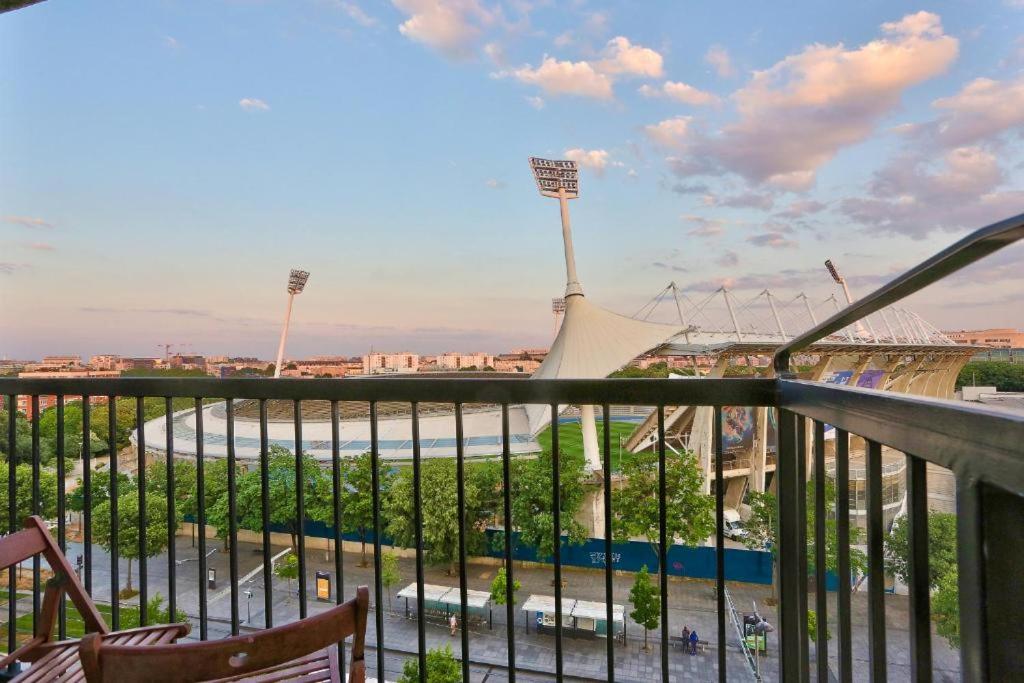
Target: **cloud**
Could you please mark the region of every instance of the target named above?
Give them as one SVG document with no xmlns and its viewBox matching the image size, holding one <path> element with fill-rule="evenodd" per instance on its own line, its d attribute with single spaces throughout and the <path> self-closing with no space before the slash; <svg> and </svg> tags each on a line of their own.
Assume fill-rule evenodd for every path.
<svg viewBox="0 0 1024 683">
<path fill-rule="evenodd" d="M 935 100 L 932 105 L 943 113 L 934 125 L 936 141 L 945 146 L 960 146 L 994 138 L 1007 131 L 1024 127 L 1024 76 L 1018 76 L 1015 80 L 999 81 L 987 78 L 978 78 L 970 82 L 956 95 Z"/>
<path fill-rule="evenodd" d="M 604 172 L 609 164 L 609 153 L 605 150 L 601 149 L 595 150 L 586 150 L 578 148 L 565 150 L 564 158 L 575 161 L 582 167 L 592 169 L 599 176 L 603 176 Z"/>
<path fill-rule="evenodd" d="M 782 232 L 774 231 L 769 231 L 749 236 L 746 241 L 758 247 L 767 247 L 777 249 L 792 248 L 796 246 L 796 242 L 787 238 Z"/>
<path fill-rule="evenodd" d="M 699 194 L 703 195 L 708 193 L 710 189 L 709 185 L 699 183 L 695 184 L 674 183 L 669 189 L 673 192 L 682 195 Z"/>
<path fill-rule="evenodd" d="M 55 251 L 56 247 L 48 243 L 36 242 L 27 245 L 26 244 L 27 248 L 38 251 Z"/>
<path fill-rule="evenodd" d="M 645 126 L 643 131 L 651 141 L 662 147 L 673 149 L 683 148 L 687 145 L 692 117 L 688 116 L 678 116 L 671 119 L 664 120 L 658 123 Z"/>
<path fill-rule="evenodd" d="M 666 263 L 662 262 L 653 262 L 651 265 L 656 268 L 670 270 L 674 272 L 685 273 L 690 271 L 686 267 Z"/>
<path fill-rule="evenodd" d="M 753 208 L 765 210 L 771 209 L 774 204 L 774 200 L 772 196 L 768 194 L 761 194 L 754 192 L 748 191 L 740 194 L 726 197 L 713 197 L 712 204 L 734 208 Z"/>
<path fill-rule="evenodd" d="M 737 253 L 731 250 L 723 250 L 715 261 L 716 264 L 723 267 L 730 267 L 738 265 L 739 261 L 739 257 Z"/>
<path fill-rule="evenodd" d="M 392 0 L 395 7 L 409 17 L 399 27 L 399 32 L 406 37 L 436 50 L 451 59 L 466 59 L 472 56 L 474 46 L 485 27 L 494 22 L 495 15 L 477 0 Z"/>
<path fill-rule="evenodd" d="M 523 98 L 530 106 L 536 110 L 542 110 L 545 106 L 545 102 L 543 98 L 539 96 L 527 96 Z"/>
<path fill-rule="evenodd" d="M 244 98 L 239 101 L 240 107 L 247 111 L 265 111 L 270 109 L 269 105 L 263 100 L 256 98 Z"/>
<path fill-rule="evenodd" d="M 607 100 L 612 98 L 612 81 L 607 75 L 599 72 L 587 61 L 574 62 L 557 60 L 546 55 L 541 64 L 535 68 L 528 65 L 506 72 L 500 72 L 494 75 L 500 77 L 510 76 L 524 83 L 538 86 L 550 96 L 569 95 Z"/>
<path fill-rule="evenodd" d="M 786 209 L 774 215 L 784 218 L 797 219 L 802 218 L 810 214 L 818 213 L 826 209 L 827 205 L 821 202 L 814 200 L 798 200 L 791 203 Z"/>
<path fill-rule="evenodd" d="M 20 264 L 11 262 L 4 262 L 0 261 L 0 274 L 8 275 L 14 273 L 15 271 L 24 269 L 26 267 L 24 264 Z"/>
<path fill-rule="evenodd" d="M 905 90 L 945 72 L 958 55 L 958 39 L 944 34 L 939 16 L 926 12 L 919 12 L 881 26 L 882 37 L 852 49 L 842 45 L 813 44 L 796 54 L 786 57 L 766 70 L 754 72 L 749 82 L 732 95 L 739 119 L 724 126 L 715 136 L 701 136 L 691 141 L 689 155 L 702 164 L 738 174 L 754 184 L 766 183 L 787 190 L 805 190 L 814 184 L 817 170 L 836 155 L 840 149 L 868 139 L 880 119 L 897 107 Z"/>
<path fill-rule="evenodd" d="M 163 45 L 169 49 L 176 50 L 181 48 L 181 44 L 178 40 L 171 36 L 164 36 L 162 40 Z"/>
<path fill-rule="evenodd" d="M 626 37 L 618 36 L 609 41 L 602 53 L 602 58 L 593 65 L 597 70 L 611 76 L 628 76 L 652 78 L 660 78 L 663 74 L 663 59 L 661 55 L 652 49 L 632 44 Z"/>
<path fill-rule="evenodd" d="M 707 63 L 711 65 L 719 76 L 725 78 L 731 78 L 737 73 L 732 63 L 731 58 L 726 48 L 719 45 L 713 45 L 708 50 L 704 58 Z"/>
<path fill-rule="evenodd" d="M 492 189 L 503 189 L 507 186 L 504 182 L 496 179 L 489 179 L 484 182 L 486 186 Z"/>
<path fill-rule="evenodd" d="M 354 21 L 364 27 L 368 28 L 376 26 L 379 22 L 375 17 L 369 15 L 356 3 L 343 0 L 332 3 L 339 8 Z"/>
<path fill-rule="evenodd" d="M 0 222 L 11 224 L 33 229 L 51 229 L 55 227 L 52 223 L 48 222 L 43 219 L 38 217 L 12 215 L 0 216 Z"/>
<path fill-rule="evenodd" d="M 682 103 L 697 106 L 713 105 L 720 103 L 720 98 L 714 94 L 703 91 L 684 83 L 667 81 L 659 88 L 645 84 L 639 88 L 640 94 L 646 97 L 668 97 Z"/>
<path fill-rule="evenodd" d="M 694 226 L 688 231 L 688 235 L 696 237 L 711 237 L 719 235 L 723 232 L 725 224 L 724 220 L 716 219 L 710 219 L 705 217 L 694 215 L 683 215 L 682 219 Z"/>
</svg>

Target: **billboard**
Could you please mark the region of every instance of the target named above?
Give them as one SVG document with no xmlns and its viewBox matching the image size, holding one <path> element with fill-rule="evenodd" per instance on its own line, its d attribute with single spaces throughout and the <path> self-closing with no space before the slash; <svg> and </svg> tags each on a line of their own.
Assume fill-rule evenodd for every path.
<svg viewBox="0 0 1024 683">
<path fill-rule="evenodd" d="M 543 196 L 554 197 L 559 197 L 559 190 L 562 189 L 566 198 L 577 198 L 579 193 L 578 182 L 578 166 L 575 161 L 565 160 L 552 160 L 530 157 L 529 161 L 539 190 Z"/>
<path fill-rule="evenodd" d="M 766 434 L 766 452 L 778 454 L 778 436 L 777 411 L 772 408 L 767 408 L 765 412 L 767 421 Z"/>
<path fill-rule="evenodd" d="M 754 437 L 755 409 L 751 407 L 723 406 L 722 411 L 722 423 L 723 453 L 733 453 L 752 449 Z"/>
<path fill-rule="evenodd" d="M 880 369 L 869 369 L 862 372 L 856 383 L 858 387 L 873 389 L 880 389 L 883 382 L 885 371 Z"/>
</svg>

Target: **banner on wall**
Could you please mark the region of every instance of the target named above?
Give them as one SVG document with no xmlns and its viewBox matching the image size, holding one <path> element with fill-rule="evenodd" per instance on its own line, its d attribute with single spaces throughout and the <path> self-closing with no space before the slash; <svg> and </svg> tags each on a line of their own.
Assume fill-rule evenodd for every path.
<svg viewBox="0 0 1024 683">
<path fill-rule="evenodd" d="M 745 450 L 749 450 L 753 448 L 755 416 L 754 408 L 750 407 L 730 406 L 723 406 L 722 417 L 723 453 L 733 453 Z"/>
<path fill-rule="evenodd" d="M 777 411 L 771 408 L 765 410 L 767 423 L 766 432 L 766 453 L 778 454 L 778 434 Z"/>
<path fill-rule="evenodd" d="M 856 386 L 864 388 L 875 389 L 881 388 L 882 381 L 886 371 L 879 369 L 868 369 L 861 374 L 857 381 Z"/>
</svg>

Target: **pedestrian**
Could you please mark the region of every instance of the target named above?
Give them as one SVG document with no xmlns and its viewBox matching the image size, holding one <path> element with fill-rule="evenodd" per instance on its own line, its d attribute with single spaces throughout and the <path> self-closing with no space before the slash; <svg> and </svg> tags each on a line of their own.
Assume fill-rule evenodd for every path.
<svg viewBox="0 0 1024 683">
<path fill-rule="evenodd" d="M 690 655 L 697 655 L 697 647 L 699 640 L 698 634 L 696 630 L 692 630 L 689 637 L 690 647 Z"/>
<path fill-rule="evenodd" d="M 449 619 L 450 633 L 453 638 L 455 636 L 458 629 L 458 621 L 456 615 L 452 614 Z"/>
<path fill-rule="evenodd" d="M 682 647 L 685 653 L 689 647 L 689 642 L 690 630 L 687 624 L 683 629 L 681 638 L 682 640 Z"/>
</svg>

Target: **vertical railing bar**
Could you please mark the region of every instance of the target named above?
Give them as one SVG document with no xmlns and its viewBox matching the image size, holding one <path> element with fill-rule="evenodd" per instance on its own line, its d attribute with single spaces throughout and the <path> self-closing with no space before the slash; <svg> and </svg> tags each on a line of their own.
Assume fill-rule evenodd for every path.
<svg viewBox="0 0 1024 683">
<path fill-rule="evenodd" d="M 381 505 L 379 467 L 379 450 L 378 409 L 376 401 L 372 401 L 369 405 L 371 445 L 371 467 L 373 527 L 374 563 L 374 575 L 376 646 L 377 676 L 378 680 L 384 680 L 385 674 L 384 663 L 384 651 L 385 647 L 383 629 L 384 619 L 381 574 L 381 520 L 380 509 Z"/>
<path fill-rule="evenodd" d="M 139 586 L 139 626 L 148 625 L 147 605 L 148 601 L 147 562 L 147 536 L 148 520 L 146 504 L 146 452 L 144 424 L 145 420 L 145 412 L 144 397 L 137 395 L 136 400 L 137 468 L 138 522 L 139 535 L 138 544 L 139 553 L 138 564 Z"/>
<path fill-rule="evenodd" d="M 658 563 L 660 595 L 661 633 L 661 672 L 663 683 L 669 683 L 669 634 L 670 626 L 668 618 L 668 596 L 667 563 L 668 545 L 671 541 L 667 533 L 667 476 L 665 436 L 665 414 L 664 405 L 658 405 L 657 410 L 658 463 L 658 492 L 659 538 Z"/>
<path fill-rule="evenodd" d="M 177 527 L 176 491 L 173 431 L 173 397 L 165 397 L 165 454 L 167 510 L 168 527 L 167 554 L 168 578 L 167 582 L 168 596 L 168 612 L 172 619 L 176 619 L 177 609 L 176 584 L 176 549 Z"/>
<path fill-rule="evenodd" d="M 6 404 L 8 412 L 8 476 L 7 484 L 8 506 L 8 533 L 13 533 L 21 527 L 17 519 L 16 496 L 16 432 L 17 404 L 15 395 L 8 395 Z M 8 640 L 7 653 L 13 652 L 17 646 L 16 633 L 17 611 L 16 566 L 12 564 L 8 569 Z M 13 667 L 7 670 L 13 673 Z"/>
<path fill-rule="evenodd" d="M 119 580 L 119 554 L 118 550 L 119 522 L 118 506 L 119 490 L 118 456 L 116 441 L 116 425 L 117 397 L 108 395 L 108 460 L 110 517 L 109 534 L 111 573 L 110 579 L 111 591 L 111 626 L 115 631 L 120 629 Z"/>
<path fill-rule="evenodd" d="M 809 680 L 809 639 L 807 614 L 808 610 L 808 575 L 807 522 L 807 480 L 808 438 L 807 419 L 799 414 L 796 419 L 797 425 L 797 451 L 795 491 L 796 497 L 796 530 L 799 538 L 796 548 L 798 560 L 797 578 L 799 587 L 797 595 L 799 608 L 798 616 L 801 672 L 800 680 L 805 682 Z"/>
<path fill-rule="evenodd" d="M 563 670 L 562 577 L 561 554 L 561 515 L 560 470 L 559 416 L 557 403 L 550 406 L 551 412 L 552 484 L 553 546 L 555 588 L 555 648 L 556 680 L 560 683 L 563 679 Z"/>
<path fill-rule="evenodd" d="M 66 485 L 65 448 L 65 397 L 61 395 L 56 395 L 56 454 L 57 498 L 56 505 L 57 509 L 58 543 L 61 553 L 66 556 L 66 520 L 65 489 Z M 66 639 L 66 597 L 62 594 L 60 599 L 58 617 L 58 640 Z"/>
<path fill-rule="evenodd" d="M 511 500 L 511 465 L 509 405 L 503 403 L 501 407 L 502 433 L 502 451 L 504 534 L 504 562 L 506 573 L 506 608 L 508 675 L 508 683 L 515 683 L 516 665 L 514 628 L 515 622 L 513 561 L 512 563 L 512 536 L 513 532 Z"/>
<path fill-rule="evenodd" d="M 611 683 L 615 682 L 614 652 L 615 634 L 613 600 L 613 545 L 611 489 L 612 485 L 610 420 L 610 406 L 607 402 L 602 405 L 603 429 L 603 481 L 605 572 L 605 594 L 607 630 L 606 637 L 607 680 Z"/>
<path fill-rule="evenodd" d="M 802 635 L 798 596 L 800 588 L 798 576 L 800 570 L 797 549 L 799 543 L 797 499 L 799 491 L 797 484 L 797 464 L 798 454 L 795 415 L 789 410 L 779 408 L 778 435 L 779 444 L 776 469 L 778 520 L 779 525 L 777 558 L 779 579 L 779 598 L 778 611 L 780 630 L 779 661 L 779 680 L 786 681 L 799 680 L 807 671 L 806 663 L 801 666 L 802 661 L 800 640 Z"/>
<path fill-rule="evenodd" d="M 337 400 L 332 400 L 330 404 L 331 424 L 332 482 L 332 513 L 334 544 L 334 558 L 336 578 L 336 604 L 342 604 L 344 600 L 344 577 L 343 554 L 341 489 L 342 485 L 340 454 L 340 420 L 339 405 Z M 345 641 L 341 640 L 338 644 L 338 659 L 340 670 L 340 680 L 346 680 L 345 661 Z"/>
<path fill-rule="evenodd" d="M 907 469 L 907 504 L 908 544 L 911 553 L 908 562 L 909 612 L 910 620 L 909 629 L 911 660 L 911 679 L 918 683 L 929 683 L 932 679 L 932 665 L 930 615 L 930 577 L 928 551 L 929 540 L 926 461 L 908 453 L 906 457 Z"/>
<path fill-rule="evenodd" d="M 417 610 L 417 625 L 418 647 L 417 652 L 421 682 L 426 680 L 427 669 L 426 648 L 425 618 L 423 524 L 422 505 L 422 467 L 420 443 L 420 435 L 418 411 L 418 403 L 411 402 L 411 415 L 413 462 L 414 527 L 416 576 L 417 594 L 416 600 Z"/>
<path fill-rule="evenodd" d="M 838 655 L 839 683 L 852 683 L 853 674 L 852 662 L 851 587 L 849 515 L 849 436 L 847 431 L 836 428 L 836 456 L 835 461 L 837 500 L 836 507 L 837 535 L 837 571 L 838 575 L 837 598 L 837 619 L 839 635 Z"/>
<path fill-rule="evenodd" d="M 231 602 L 230 609 L 231 635 L 239 635 L 239 629 L 238 559 L 237 538 L 238 527 L 237 520 L 236 466 L 234 399 L 226 398 L 226 416 L 227 420 L 226 431 L 228 514 L 229 558 L 230 598 Z"/>
<path fill-rule="evenodd" d="M 305 523 L 306 519 L 305 508 L 305 480 L 303 456 L 302 425 L 302 412 L 300 400 L 294 400 L 295 469 L 296 499 L 296 512 L 298 524 L 298 533 L 297 537 L 299 608 L 299 616 L 301 620 L 307 616 L 307 569 L 305 547 Z"/>
<path fill-rule="evenodd" d="M 829 669 L 827 635 L 828 631 L 826 569 L 827 558 L 826 543 L 826 473 L 824 447 L 824 422 L 813 420 L 814 436 L 814 503 L 815 525 L 815 609 L 816 615 L 815 652 L 817 675 L 819 681 L 829 680 Z"/>
<path fill-rule="evenodd" d="M 263 554 L 264 620 L 264 628 L 271 628 L 273 624 L 273 575 L 270 527 L 269 457 L 268 420 L 268 410 L 267 399 L 259 399 L 260 451 L 261 505 L 262 546 Z"/>
<path fill-rule="evenodd" d="M 725 682 L 727 673 L 726 656 L 726 625 L 724 539 L 724 484 L 723 461 L 722 406 L 714 406 L 714 418 L 713 433 L 715 456 L 715 472 L 716 558 L 717 634 L 718 672 L 718 681 Z M 688 645 L 683 643 L 684 648 Z"/>
<path fill-rule="evenodd" d="M 39 429 L 40 409 L 39 396 L 34 394 L 31 398 L 32 413 L 31 424 L 31 461 L 31 515 L 41 515 L 41 477 L 40 433 Z M 33 599 L 32 627 L 34 636 L 39 623 L 41 600 L 41 566 L 40 555 L 33 556 L 32 567 Z"/>
<path fill-rule="evenodd" d="M 988 588 L 985 554 L 985 520 L 981 484 L 962 471 L 957 471 L 956 475 L 957 549 L 961 681 L 991 681 L 988 646 L 989 638 L 987 606 Z"/>
<path fill-rule="evenodd" d="M 882 462 L 881 445 L 877 442 L 869 440 L 867 444 L 868 528 L 868 621 L 870 676 L 872 683 L 885 682 L 887 674 L 885 631 L 883 544 L 882 491 Z"/>
<path fill-rule="evenodd" d="M 91 432 L 91 397 L 83 394 L 82 417 L 82 459 L 84 498 L 82 517 L 83 537 L 84 587 L 88 593 L 92 595 L 92 533 L 91 526 L 92 516 L 92 487 Z"/>
<path fill-rule="evenodd" d="M 457 510 L 459 523 L 458 534 L 460 609 L 461 661 L 462 674 L 464 683 L 470 683 L 469 655 L 466 554 L 466 521 L 464 443 L 463 422 L 463 407 L 461 403 L 455 403 L 455 409 Z"/>
<path fill-rule="evenodd" d="M 199 600 L 200 640 L 206 640 L 208 635 L 207 574 L 206 539 L 205 463 L 203 421 L 203 403 L 201 398 L 194 398 L 196 441 L 196 485 L 197 491 L 196 520 L 198 541 L 199 589 Z"/>
</svg>

